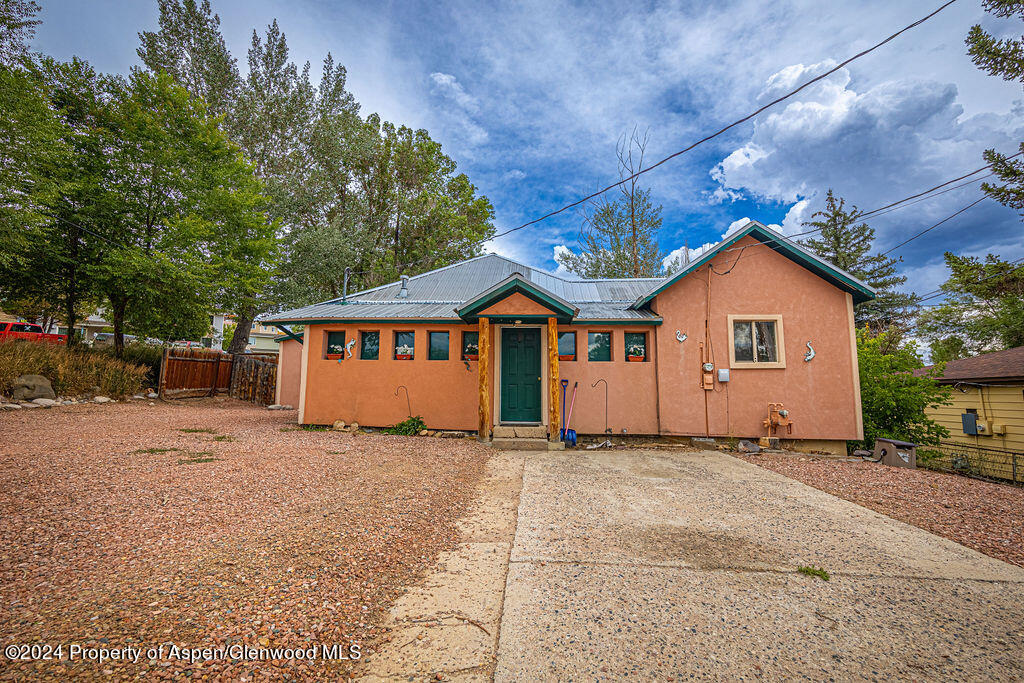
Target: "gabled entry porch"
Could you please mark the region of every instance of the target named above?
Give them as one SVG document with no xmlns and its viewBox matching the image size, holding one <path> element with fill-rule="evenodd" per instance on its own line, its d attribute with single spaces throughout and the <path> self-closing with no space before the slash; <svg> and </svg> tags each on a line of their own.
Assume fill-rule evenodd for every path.
<svg viewBox="0 0 1024 683">
<path fill-rule="evenodd" d="M 577 311 L 575 307 L 528 281 L 518 274 L 514 275 L 467 302 L 458 312 L 463 319 L 477 322 L 479 333 L 479 433 L 480 440 L 519 438 L 519 432 L 559 443 L 560 405 L 558 346 L 558 324 L 571 322 Z"/>
</svg>

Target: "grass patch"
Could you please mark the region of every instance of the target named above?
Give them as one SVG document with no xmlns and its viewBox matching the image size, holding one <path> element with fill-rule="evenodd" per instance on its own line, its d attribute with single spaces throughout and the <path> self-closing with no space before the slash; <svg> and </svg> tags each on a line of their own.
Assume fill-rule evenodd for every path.
<svg viewBox="0 0 1024 683">
<path fill-rule="evenodd" d="M 94 392 L 93 387 L 99 387 L 99 394 L 116 397 L 139 393 L 148 374 L 148 366 L 118 360 L 106 354 L 98 353 L 85 347 L 70 349 L 63 345 L 10 340 L 0 341 L 0 393 L 9 394 L 13 381 L 22 374 L 39 374 L 49 379 L 57 396 L 74 396 Z"/>
<path fill-rule="evenodd" d="M 829 581 L 830 577 L 828 572 L 822 568 L 816 568 L 812 566 L 801 566 L 796 570 L 800 573 L 810 576 L 819 578 L 825 581 Z"/>
<path fill-rule="evenodd" d="M 153 447 L 155 448 L 138 449 L 132 452 L 138 454 L 162 454 L 166 453 L 181 450 L 177 448 L 167 448 Z"/>
<path fill-rule="evenodd" d="M 214 441 L 223 442 L 230 442 L 235 440 L 233 436 L 227 435 L 218 435 L 213 438 Z"/>
<path fill-rule="evenodd" d="M 188 464 L 205 463 L 220 460 L 219 458 L 214 457 L 213 453 L 208 451 L 203 451 L 199 452 L 187 453 L 184 458 L 178 460 L 178 464 Z"/>
<path fill-rule="evenodd" d="M 215 430 L 207 428 L 182 428 L 177 431 L 184 433 L 197 433 L 216 434 Z"/>
<path fill-rule="evenodd" d="M 329 431 L 332 427 L 329 425 L 318 425 L 310 424 L 308 425 L 300 425 L 280 428 L 280 432 L 286 432 L 303 431 L 314 432 Z"/>
</svg>

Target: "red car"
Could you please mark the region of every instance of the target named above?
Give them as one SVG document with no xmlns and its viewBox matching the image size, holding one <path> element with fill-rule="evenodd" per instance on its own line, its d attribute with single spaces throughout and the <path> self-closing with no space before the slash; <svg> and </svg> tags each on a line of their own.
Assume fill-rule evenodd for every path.
<svg viewBox="0 0 1024 683">
<path fill-rule="evenodd" d="M 65 344 L 67 340 L 67 335 L 44 333 L 40 325 L 31 323 L 11 322 L 0 322 L 0 341 L 9 339 L 33 341 L 40 342 L 58 344 Z"/>
</svg>

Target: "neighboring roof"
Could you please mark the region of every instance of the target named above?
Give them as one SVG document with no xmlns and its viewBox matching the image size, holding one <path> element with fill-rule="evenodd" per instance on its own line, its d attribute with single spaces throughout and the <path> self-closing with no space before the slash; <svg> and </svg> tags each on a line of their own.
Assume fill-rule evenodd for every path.
<svg viewBox="0 0 1024 683">
<path fill-rule="evenodd" d="M 939 380 L 946 383 L 973 381 L 1002 382 L 1009 383 L 1017 381 L 1024 382 L 1024 345 L 1006 350 L 984 354 L 970 358 L 948 361 Z M 934 365 L 914 371 L 916 375 L 923 375 Z"/>
<path fill-rule="evenodd" d="M 852 294 L 854 303 L 861 303 L 875 298 L 875 291 L 866 284 L 797 243 L 770 229 L 756 221 L 751 221 L 742 229 L 726 236 L 723 240 L 690 263 L 680 271 L 659 281 L 650 289 L 637 298 L 631 308 L 638 309 L 650 302 L 653 298 L 679 280 L 711 260 L 720 252 L 732 246 L 744 237 L 749 236 L 814 273 L 839 288 Z"/>
<path fill-rule="evenodd" d="M 520 291 L 529 289 L 543 293 L 561 306 L 578 310 L 574 320 L 582 322 L 616 322 L 659 323 L 662 319 L 651 311 L 630 309 L 631 304 L 661 279 L 655 278 L 571 280 L 543 270 L 537 269 L 496 254 L 487 254 L 408 278 L 408 297 L 397 298 L 402 283 L 395 282 L 349 295 L 345 301 L 337 299 L 259 318 L 264 323 L 284 323 L 375 320 L 412 322 L 427 321 L 459 323 L 465 321 L 455 312 L 514 278 Z"/>
</svg>

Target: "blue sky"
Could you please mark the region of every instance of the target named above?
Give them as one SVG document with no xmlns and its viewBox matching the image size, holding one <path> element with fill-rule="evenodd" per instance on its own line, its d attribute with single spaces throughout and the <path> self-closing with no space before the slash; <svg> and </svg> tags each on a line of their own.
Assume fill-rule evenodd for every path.
<svg viewBox="0 0 1024 683">
<path fill-rule="evenodd" d="M 840 3 L 805 0 L 649 3 L 523 2 L 490 5 L 478 2 L 364 3 L 321 0 L 213 0 L 229 45 L 243 69 L 251 33 L 277 18 L 297 62 L 311 61 L 316 72 L 327 51 L 348 68 L 349 86 L 367 114 L 375 111 L 390 121 L 428 129 L 495 206 L 498 231 L 532 219 L 616 179 L 615 141 L 636 126 L 649 132 L 648 158 L 658 159 L 744 115 L 794 85 L 881 39 L 941 4 L 900 1 Z M 1020 22 L 989 20 L 976 0 L 961 0 L 938 16 L 781 106 L 645 176 L 655 201 L 664 205 L 661 246 L 667 251 L 715 242 L 737 221 L 751 217 L 794 234 L 819 206 L 828 187 L 867 211 L 983 166 L 980 153 L 988 147 L 1014 151 L 1024 135 L 1024 95 L 1020 86 L 978 72 L 964 53 L 963 35 L 978 20 L 998 34 L 1021 35 Z M 63 59 L 77 54 L 104 71 L 124 72 L 136 63 L 137 32 L 156 28 L 156 0 L 41 0 L 43 22 L 33 47 Z M 1024 230 L 1016 213 L 988 200 L 898 251 L 910 290 L 929 291 L 945 280 L 942 251 L 979 255 L 991 251 L 1009 259 L 1024 257 Z M 583 217 L 577 210 L 496 241 L 489 248 L 530 264 L 555 270 L 554 250 L 575 245 Z M 977 183 L 875 219 L 879 248 L 886 249 L 980 197 Z"/>
</svg>

